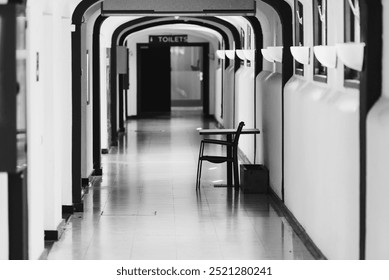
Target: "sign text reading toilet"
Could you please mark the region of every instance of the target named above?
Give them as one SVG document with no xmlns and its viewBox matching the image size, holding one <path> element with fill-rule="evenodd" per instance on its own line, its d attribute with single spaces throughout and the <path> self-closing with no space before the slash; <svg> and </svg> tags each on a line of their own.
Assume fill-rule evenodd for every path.
<svg viewBox="0 0 389 280">
<path fill-rule="evenodd" d="M 150 35 L 149 38 L 149 43 L 165 44 L 178 43 L 187 43 L 188 41 L 188 35 Z"/>
</svg>

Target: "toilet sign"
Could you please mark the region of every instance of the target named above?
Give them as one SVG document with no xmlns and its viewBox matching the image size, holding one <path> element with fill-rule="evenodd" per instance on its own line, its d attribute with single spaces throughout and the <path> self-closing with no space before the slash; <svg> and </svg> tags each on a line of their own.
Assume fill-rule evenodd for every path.
<svg viewBox="0 0 389 280">
<path fill-rule="evenodd" d="M 188 35 L 150 35 L 149 38 L 149 43 L 163 44 L 182 43 L 188 43 Z"/>
</svg>

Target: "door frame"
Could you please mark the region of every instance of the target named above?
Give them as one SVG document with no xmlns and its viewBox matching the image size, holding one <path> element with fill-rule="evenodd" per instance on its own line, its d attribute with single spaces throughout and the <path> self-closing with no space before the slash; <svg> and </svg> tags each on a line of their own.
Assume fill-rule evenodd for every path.
<svg viewBox="0 0 389 280">
<path fill-rule="evenodd" d="M 209 43 L 167 43 L 162 46 L 171 47 L 202 47 L 203 51 L 202 59 L 203 65 L 203 73 L 202 94 L 202 102 L 203 114 L 208 116 L 209 114 L 209 56 L 208 58 L 209 50 Z M 138 50 L 143 47 L 148 46 L 155 46 L 155 43 L 137 43 L 137 56 L 136 54 L 137 62 L 137 71 L 136 75 L 137 85 L 137 115 L 138 117 L 140 112 L 139 110 L 140 106 L 141 84 L 141 78 L 139 74 L 141 65 L 140 64 L 140 53 Z M 126 102 L 126 111 L 128 105 Z"/>
</svg>

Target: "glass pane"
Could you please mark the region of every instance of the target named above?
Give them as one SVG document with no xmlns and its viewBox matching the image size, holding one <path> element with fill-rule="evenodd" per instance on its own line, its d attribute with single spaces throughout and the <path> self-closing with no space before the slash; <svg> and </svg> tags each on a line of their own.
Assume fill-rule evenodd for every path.
<svg viewBox="0 0 389 280">
<path fill-rule="evenodd" d="M 25 7 L 19 6 L 17 11 L 16 40 L 16 48 L 17 86 L 17 140 L 18 162 L 17 161 L 18 168 L 22 168 L 26 166 L 27 162 L 27 156 L 26 158 L 27 148 L 27 136 L 26 131 L 27 129 L 26 110 L 27 112 L 26 99 L 27 90 L 26 85 L 27 80 L 26 77 L 26 22 Z"/>
<path fill-rule="evenodd" d="M 301 2 L 299 1 L 295 1 L 295 46 L 304 46 L 304 15 L 303 6 Z M 295 73 L 300 75 L 304 75 L 304 64 L 300 63 L 295 60 Z"/>
<path fill-rule="evenodd" d="M 314 0 L 313 12 L 314 20 L 314 45 L 317 46 L 323 45 L 327 45 L 327 0 Z M 327 67 L 323 66 L 315 57 L 314 60 L 314 75 L 322 81 L 326 81 L 327 75 Z"/>
<path fill-rule="evenodd" d="M 188 47 L 179 46 L 179 47 L 170 47 L 171 59 L 171 102 L 172 106 L 202 106 L 202 91 L 203 69 L 203 47 L 192 46 Z"/>
<path fill-rule="evenodd" d="M 359 12 L 360 14 L 359 5 L 359 0 L 344 0 L 344 42 L 360 42 L 360 29 Z M 344 83 L 346 87 L 358 87 L 360 78 L 360 72 L 352 69 L 344 65 Z"/>
</svg>

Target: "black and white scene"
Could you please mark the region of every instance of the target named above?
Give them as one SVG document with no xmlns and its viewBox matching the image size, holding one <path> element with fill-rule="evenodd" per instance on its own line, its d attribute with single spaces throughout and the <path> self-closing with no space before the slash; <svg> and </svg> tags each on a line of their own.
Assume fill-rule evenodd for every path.
<svg viewBox="0 0 389 280">
<path fill-rule="evenodd" d="M 322 260 L 389 260 L 389 1 L 379 0 L 0 0 L 0 259 L 5 267 L 12 260 L 37 260 L 47 263 L 51 260 L 128 260 L 169 260 L 268 261 Z M 258 273 L 269 276 L 276 271 L 261 266 Z M 119 273 L 129 273 L 124 267 Z"/>
</svg>

